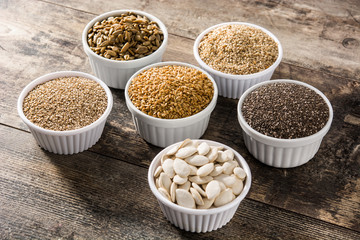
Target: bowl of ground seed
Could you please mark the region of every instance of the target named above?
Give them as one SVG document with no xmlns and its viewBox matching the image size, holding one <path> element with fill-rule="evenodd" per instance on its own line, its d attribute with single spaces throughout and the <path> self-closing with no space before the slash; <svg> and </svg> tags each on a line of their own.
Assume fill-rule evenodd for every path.
<svg viewBox="0 0 360 240">
<path fill-rule="evenodd" d="M 200 138 L 204 133 L 207 128 L 210 116 L 216 104 L 218 93 L 216 83 L 210 75 L 198 67 L 189 64 L 178 62 L 163 62 L 150 65 L 140 70 L 133 75 L 128 82 L 125 88 L 125 96 L 127 107 L 132 114 L 135 126 L 140 136 L 150 143 L 157 146 L 164 147 L 183 140 L 187 138 Z"/>
<path fill-rule="evenodd" d="M 219 24 L 211 27 L 202 32 L 196 39 L 194 45 L 193 50 L 195 58 L 201 68 L 205 69 L 214 79 L 218 86 L 220 96 L 238 99 L 246 89 L 260 82 L 266 81 L 270 79 L 274 71 L 279 64 L 282 58 L 283 52 L 281 44 L 274 34 L 262 27 L 253 24 L 240 22 L 230 22 Z"/>
<path fill-rule="evenodd" d="M 116 11 L 107 12 L 96 17 L 89 22 L 84 29 L 82 35 L 82 41 L 84 50 L 88 57 L 93 72 L 109 86 L 113 88 L 124 89 L 127 81 L 138 70 L 152 63 L 160 62 L 165 51 L 168 39 L 168 33 L 166 27 L 159 19 L 152 15 L 142 11 L 134 10 L 114 10 Z"/>
<path fill-rule="evenodd" d="M 18 113 L 20 117 L 30 130 L 40 147 L 50 152 L 61 154 L 72 154 L 81 152 L 86 150 L 92 146 L 98 141 L 102 134 L 106 120 L 112 108 L 113 100 L 111 92 L 105 83 L 96 77 L 82 72 L 72 71 L 62 71 L 48 74 L 40 77 L 32 81 L 23 89 L 18 99 L 17 106 Z"/>
<path fill-rule="evenodd" d="M 314 157 L 319 149 L 323 138 L 329 130 L 333 119 L 333 110 L 330 102 L 322 92 L 310 85 L 300 81 L 280 79 L 282 80 L 273 80 L 257 84 L 247 90 L 241 97 L 238 104 L 238 118 L 243 134 L 245 144 L 250 153 L 257 159 L 267 165 L 282 168 L 287 168 L 296 167 L 304 164 Z"/>
</svg>

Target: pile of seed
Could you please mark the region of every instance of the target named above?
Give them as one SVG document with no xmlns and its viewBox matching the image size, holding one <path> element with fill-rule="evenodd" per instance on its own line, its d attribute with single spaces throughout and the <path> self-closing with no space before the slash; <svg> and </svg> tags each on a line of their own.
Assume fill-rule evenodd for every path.
<svg viewBox="0 0 360 240">
<path fill-rule="evenodd" d="M 240 167 L 233 151 L 219 146 L 213 146 L 203 142 L 186 139 L 180 144 L 168 150 L 161 158 L 161 165 L 154 171 L 155 184 L 159 192 L 170 201 L 184 207 L 195 209 L 206 209 L 223 206 L 234 200 L 243 190 L 244 183 L 246 180 L 246 172 Z"/>
<path fill-rule="evenodd" d="M 254 129 L 259 132 L 268 136 L 285 139 L 291 139 L 309 136 L 321 130 L 325 125 L 329 118 L 329 109 L 323 98 L 313 90 L 302 85 L 291 83 L 271 83 L 258 88 L 251 92 L 244 100 L 241 110 L 246 122 Z"/>
<path fill-rule="evenodd" d="M 121 16 L 110 17 L 94 24 L 95 25 L 88 30 L 88 44 L 91 50 L 97 54 L 106 58 L 120 61 L 138 59 L 149 55 L 158 49 L 162 43 L 164 38 L 162 30 L 159 27 L 156 22 L 151 21 L 144 16 L 137 15 L 130 12 L 119 15 Z"/>
<path fill-rule="evenodd" d="M 243 75 L 256 73 L 264 70 L 270 67 L 276 60 L 278 56 L 278 45 L 271 37 L 260 29 L 245 25 L 226 25 L 217 28 L 208 33 L 201 41 L 198 48 L 200 58 L 213 69 L 229 74 Z"/>
<path fill-rule="evenodd" d="M 195 114 L 201 111 L 207 107 L 213 98 L 214 90 L 213 84 L 207 75 L 196 69 L 183 66 L 168 65 L 160 67 L 155 67 L 144 71 L 134 78 L 129 86 L 128 93 L 131 101 L 138 109 L 147 114 L 154 117 L 166 119 L 173 119 L 184 118 Z"/>
<path fill-rule="evenodd" d="M 104 113 L 107 106 L 107 98 L 105 90 L 95 81 L 81 77 L 61 77 L 44 83 L 37 86 L 28 93 L 23 102 L 23 112 L 27 119 L 39 126 L 46 129 L 58 131 L 72 130 L 84 127 L 94 122 Z"/>
</svg>

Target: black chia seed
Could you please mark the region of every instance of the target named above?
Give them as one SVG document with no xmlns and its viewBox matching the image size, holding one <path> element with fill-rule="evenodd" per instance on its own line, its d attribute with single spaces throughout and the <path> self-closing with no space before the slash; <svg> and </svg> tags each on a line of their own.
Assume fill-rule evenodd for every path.
<svg viewBox="0 0 360 240">
<path fill-rule="evenodd" d="M 321 130 L 325 125 L 329 118 L 329 109 L 324 99 L 313 90 L 301 85 L 293 83 L 271 83 L 258 88 L 251 92 L 244 100 L 241 110 L 246 122 L 255 130 L 265 135 L 277 138 L 288 139 L 300 138 L 312 135 Z"/>
</svg>

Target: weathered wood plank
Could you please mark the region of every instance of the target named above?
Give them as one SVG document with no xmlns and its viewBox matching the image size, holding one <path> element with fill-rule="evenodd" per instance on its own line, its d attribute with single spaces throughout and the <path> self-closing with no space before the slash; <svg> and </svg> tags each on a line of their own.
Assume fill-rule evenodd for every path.
<svg viewBox="0 0 360 240">
<path fill-rule="evenodd" d="M 71 156 L 62 156 L 49 153 L 33 146 L 31 134 L 11 128 L 0 126 L 0 144 L 5 147 L 0 149 L 1 158 L 0 165 L 0 238 L 5 239 L 19 238 L 24 239 L 52 239 L 56 238 L 75 239 L 136 239 L 140 238 L 155 239 L 182 239 L 186 238 L 209 239 L 233 239 L 240 236 L 246 239 L 329 239 L 356 239 L 360 236 L 357 232 L 318 220 L 248 199 L 243 201 L 231 222 L 219 230 L 203 234 L 194 234 L 182 231 L 167 222 L 148 186 L 146 174 L 147 168 L 137 166 L 93 153 L 89 151 Z"/>
<path fill-rule="evenodd" d="M 166 25 L 171 33 L 193 39 L 201 32 L 211 26 L 223 22 L 236 21 L 249 22 L 260 25 L 268 29 L 278 37 L 284 48 L 284 62 L 313 69 L 328 71 L 341 76 L 360 79 L 360 4 L 357 0 L 337 1 L 300 1 L 234 1 L 230 0 L 220 1 L 209 0 L 203 1 L 132 1 L 115 4 L 111 0 L 97 1 L 84 5 L 82 1 L 68 1 L 62 1 L 62 5 L 98 14 L 116 9 L 137 9 L 146 11 L 160 18 Z"/>
<path fill-rule="evenodd" d="M 310 39 L 316 42 L 315 46 L 311 45 L 312 54 L 317 47 L 324 53 L 313 56 L 297 56 L 301 62 L 292 57 L 285 58 L 272 78 L 287 78 L 301 80 L 318 88 L 328 96 L 333 105 L 335 113 L 333 125 L 315 158 L 305 165 L 296 169 L 282 170 L 264 166 L 251 157 L 245 148 L 236 116 L 236 107 L 237 101 L 220 97 L 216 108 L 211 118 L 208 130 L 203 137 L 224 143 L 238 150 L 248 161 L 255 177 L 254 182 L 249 198 L 264 203 L 326 221 L 355 230 L 360 231 L 359 168 L 360 90 L 357 68 L 348 63 L 356 52 L 354 47 L 351 53 L 344 52 L 335 45 L 324 44 L 320 49 L 318 39 Z M 94 3 L 90 6 L 81 6 L 66 4 L 72 8 L 40 1 L 31 2 L 20 0 L 18 1 L 0 1 L 0 70 L 3 74 L 0 78 L 0 123 L 20 129 L 26 129 L 16 114 L 16 99 L 22 88 L 33 79 L 48 72 L 63 70 L 76 70 L 91 72 L 86 56 L 82 50 L 80 38 L 82 29 L 95 14 L 114 9 L 115 5 Z M 114 100 L 114 109 L 109 118 L 102 139 L 91 151 L 139 166 L 148 166 L 151 160 L 160 149 L 148 144 L 137 135 L 124 101 L 123 90 L 113 90 Z M 164 13 L 164 9 L 157 8 L 157 2 L 127 2 L 122 1 L 117 8 L 140 8 L 159 16 L 168 26 L 172 33 L 180 34 L 186 37 L 171 34 L 164 60 L 176 60 L 196 64 L 192 54 L 193 39 L 207 24 L 212 25 L 215 20 L 208 15 L 215 11 L 212 7 L 205 11 L 204 6 L 186 9 L 182 2 L 177 10 L 173 7 L 168 11 L 178 11 L 184 15 Z M 334 6 L 322 6 L 319 2 L 313 6 L 305 1 L 304 9 L 312 8 L 312 14 L 321 16 L 321 20 L 338 22 L 344 16 L 344 12 L 350 4 L 345 2 L 335 4 L 340 9 L 336 12 Z M 270 2 L 263 4 L 257 2 L 256 8 L 265 11 L 259 14 L 259 24 L 266 19 L 265 15 L 287 9 L 302 9 L 298 3 L 280 3 Z M 360 16 L 355 3 L 353 8 L 348 12 L 354 17 L 341 28 L 331 24 L 325 33 L 334 38 L 343 30 L 351 34 L 354 26 L 351 21 L 355 21 Z M 330 55 L 338 70 L 321 65 Z M 29 138 L 30 147 L 22 151 L 39 151 L 34 140 Z M 248 4 L 249 14 L 242 13 L 238 15 L 251 20 L 256 16 L 249 16 L 252 4 Z M 185 17 L 189 20 L 182 25 L 177 23 Z M 304 24 L 305 19 L 296 19 L 296 24 Z M 222 21 L 226 20 L 223 13 L 216 17 Z M 161 6 L 166 7 L 168 3 L 164 2 Z M 347 73 L 348 66 L 353 72 Z M 203 16 L 194 20 L 193 16 Z M 309 33 L 305 39 L 312 38 Z M 279 31 L 285 33 L 285 27 Z M 299 40 L 291 38 L 295 43 Z M 235 5 L 244 4 L 236 2 Z M 311 17 L 307 22 L 312 22 Z"/>
</svg>

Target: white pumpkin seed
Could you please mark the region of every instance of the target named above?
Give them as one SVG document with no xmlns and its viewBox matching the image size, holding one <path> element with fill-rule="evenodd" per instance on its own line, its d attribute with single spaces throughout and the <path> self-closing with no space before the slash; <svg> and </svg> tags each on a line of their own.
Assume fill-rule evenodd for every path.
<svg viewBox="0 0 360 240">
<path fill-rule="evenodd" d="M 169 194 L 170 187 L 172 182 L 169 176 L 163 172 L 162 172 L 159 177 L 159 184 L 160 188 L 164 188 Z"/>
<path fill-rule="evenodd" d="M 171 185 L 170 190 L 170 200 L 173 202 L 175 202 L 176 197 L 176 193 L 177 185 L 174 181 Z"/>
<path fill-rule="evenodd" d="M 159 183 L 160 181 L 158 177 L 155 181 L 155 184 L 156 188 L 160 188 L 160 184 Z"/>
<path fill-rule="evenodd" d="M 175 175 L 173 179 L 173 182 L 177 184 L 181 185 L 187 182 L 188 180 L 188 178 L 186 177 L 182 177 L 178 175 Z"/>
<path fill-rule="evenodd" d="M 196 176 L 191 176 L 189 177 L 189 181 L 190 181 L 197 184 L 202 184 L 210 182 L 212 179 L 213 181 L 213 177 L 209 176 L 199 177 L 201 176 L 194 175 Z"/>
<path fill-rule="evenodd" d="M 185 139 L 179 146 L 179 149 L 193 143 L 194 142 L 190 139 L 189 138 Z"/>
<path fill-rule="evenodd" d="M 213 171 L 209 174 L 209 176 L 213 176 L 214 177 L 220 175 L 222 172 L 223 174 L 223 167 L 219 164 L 215 164 L 214 167 Z"/>
<path fill-rule="evenodd" d="M 177 144 L 171 148 L 167 151 L 166 155 L 169 156 L 173 155 L 177 152 L 181 145 L 181 143 L 179 144 Z"/>
<path fill-rule="evenodd" d="M 235 195 L 238 195 L 242 192 L 243 188 L 243 184 L 242 180 L 241 180 L 237 178 L 235 178 L 236 180 L 232 187 L 232 190 Z"/>
<path fill-rule="evenodd" d="M 182 177 L 188 177 L 191 171 L 190 166 L 183 160 L 179 158 L 176 158 L 174 161 L 173 168 L 176 174 Z"/>
<path fill-rule="evenodd" d="M 233 171 L 236 176 L 237 177 L 242 180 L 244 180 L 246 177 L 246 172 L 240 167 L 235 167 Z"/>
<path fill-rule="evenodd" d="M 162 165 L 163 171 L 171 178 L 173 178 L 175 174 L 174 167 L 173 168 L 174 162 L 175 161 L 169 158 L 167 159 L 166 159 Z"/>
<path fill-rule="evenodd" d="M 196 151 L 197 153 L 197 148 L 190 146 L 188 147 L 181 148 L 176 152 L 175 156 L 178 158 L 182 158 L 182 159 L 192 156 Z"/>
<path fill-rule="evenodd" d="M 220 207 L 232 201 L 235 197 L 231 189 L 227 188 L 229 189 L 227 189 L 220 193 L 220 195 L 215 199 L 214 204 L 215 207 Z"/>
<path fill-rule="evenodd" d="M 196 175 L 197 173 L 198 168 L 192 165 L 189 165 L 190 169 L 190 174 L 188 175 Z"/>
<path fill-rule="evenodd" d="M 209 152 L 206 156 L 209 160 L 210 162 L 214 162 L 215 160 L 218 156 L 218 147 L 214 147 L 212 146 L 209 148 L 211 148 Z"/>
<path fill-rule="evenodd" d="M 228 157 L 228 155 L 223 151 L 218 151 L 218 155 L 216 159 L 217 162 L 222 163 L 223 163 L 229 160 Z"/>
<path fill-rule="evenodd" d="M 154 173 L 154 177 L 156 178 L 159 177 L 160 174 L 163 170 L 162 166 L 158 166 L 155 171 Z"/>
<path fill-rule="evenodd" d="M 185 182 L 184 184 L 180 185 L 177 186 L 178 189 L 183 189 L 187 191 L 189 191 L 189 190 L 191 186 L 191 185 L 190 181 Z"/>
<path fill-rule="evenodd" d="M 211 199 L 203 198 L 204 205 L 198 206 L 196 207 L 199 209 L 207 209 L 211 208 L 211 207 L 213 204 L 215 200 L 215 198 Z"/>
<path fill-rule="evenodd" d="M 204 202 L 201 196 L 198 191 L 194 188 L 190 188 L 190 193 L 191 191 L 192 196 L 194 199 L 196 204 L 202 206 L 200 205 L 204 205 Z"/>
<path fill-rule="evenodd" d="M 234 159 L 234 152 L 231 150 L 228 149 L 223 152 L 228 156 L 226 157 L 230 160 L 229 161 Z"/>
<path fill-rule="evenodd" d="M 232 161 L 228 161 L 226 162 L 222 165 L 223 169 L 223 173 L 228 175 L 232 174 L 234 169 L 236 166 L 236 161 L 230 160 Z"/>
<path fill-rule="evenodd" d="M 209 163 L 207 164 L 206 164 L 200 167 L 197 171 L 197 175 L 203 177 L 201 176 L 206 176 L 210 174 L 214 169 L 214 163 Z"/>
<path fill-rule="evenodd" d="M 196 205 L 195 206 L 195 201 L 191 193 L 183 189 L 176 189 L 176 201 L 178 205 L 185 207 L 194 209 Z"/>
<path fill-rule="evenodd" d="M 233 187 L 231 186 L 235 183 L 236 177 L 235 179 L 234 175 L 230 176 L 225 174 L 221 174 L 218 176 L 214 177 L 214 179 L 222 182 L 228 187 Z"/>
<path fill-rule="evenodd" d="M 208 199 L 212 199 L 217 197 L 220 194 L 221 190 L 219 183 L 217 180 L 213 180 L 208 183 L 205 191 Z"/>
<path fill-rule="evenodd" d="M 162 195 L 166 198 L 171 201 L 171 198 L 169 194 L 164 188 L 160 187 L 159 189 L 158 187 L 158 190 L 160 193 Z"/>
<path fill-rule="evenodd" d="M 192 183 L 192 187 L 196 189 L 203 197 L 207 197 L 206 193 L 205 192 L 198 184 L 194 183 Z"/>
<path fill-rule="evenodd" d="M 208 163 L 209 163 L 209 159 L 207 157 L 200 155 L 195 155 L 190 157 L 189 157 L 185 159 L 186 162 L 194 166 L 202 166 Z"/>
<path fill-rule="evenodd" d="M 161 166 L 157 167 L 154 173 L 155 180 L 155 184 L 161 194 L 165 197 L 181 206 L 190 208 L 207 209 L 222 206 L 230 202 L 243 191 L 243 181 L 246 177 L 245 171 L 240 167 L 238 162 L 234 159 L 235 155 L 232 150 L 222 150 L 225 148 L 218 146 L 210 146 L 207 142 L 195 141 L 188 139 L 170 149 L 167 153 L 161 157 Z"/>
<path fill-rule="evenodd" d="M 221 190 L 221 192 L 225 190 L 227 188 L 223 182 L 219 181 L 218 180 Z"/>
<path fill-rule="evenodd" d="M 202 142 L 198 147 L 197 149 L 198 153 L 198 154 L 202 155 L 206 155 L 210 150 L 210 146 L 205 142 Z"/>
</svg>

